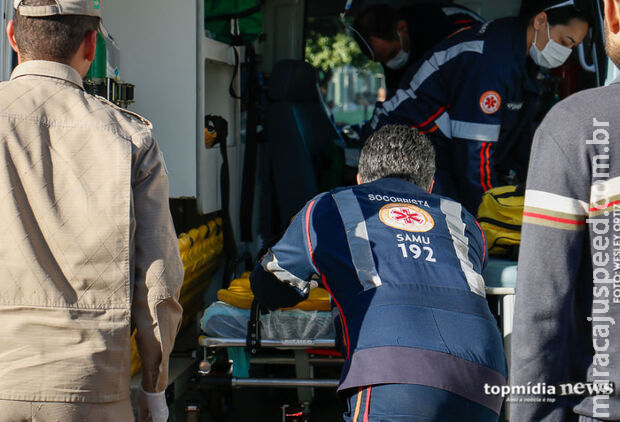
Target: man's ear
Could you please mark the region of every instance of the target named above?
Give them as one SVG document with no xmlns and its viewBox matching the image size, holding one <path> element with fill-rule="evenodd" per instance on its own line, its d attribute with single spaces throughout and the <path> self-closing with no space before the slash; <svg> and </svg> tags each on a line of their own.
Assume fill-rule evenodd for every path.
<svg viewBox="0 0 620 422">
<path fill-rule="evenodd" d="M 362 184 L 362 180 L 360 174 L 358 173 L 356 177 L 357 184 L 360 185 Z"/>
<path fill-rule="evenodd" d="M 617 39 L 620 38 L 620 0 L 604 0 L 604 4 L 605 8 L 604 13 L 605 23 L 609 33 L 609 36 L 613 37 Z"/>
<path fill-rule="evenodd" d="M 84 59 L 90 62 L 94 61 L 95 56 L 97 40 L 97 31 L 94 30 L 89 32 L 86 36 L 84 40 L 85 45 L 84 52 Z"/>
<path fill-rule="evenodd" d="M 6 29 L 7 36 L 10 44 L 12 48 L 15 52 L 19 54 L 16 41 L 15 39 L 14 28 L 14 21 L 12 20 L 8 22 Z"/>
<path fill-rule="evenodd" d="M 537 31 L 543 28 L 547 25 L 548 21 L 547 13 L 543 12 L 542 12 L 535 16 L 533 23 L 534 29 Z"/>
</svg>

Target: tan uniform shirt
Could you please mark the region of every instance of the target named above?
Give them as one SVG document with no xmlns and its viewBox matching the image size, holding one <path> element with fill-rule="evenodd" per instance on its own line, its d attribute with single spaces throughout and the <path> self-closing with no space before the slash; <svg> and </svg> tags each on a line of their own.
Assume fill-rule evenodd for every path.
<svg viewBox="0 0 620 422">
<path fill-rule="evenodd" d="M 48 61 L 30 61 L 17 66 L 10 80 L 0 85 L 0 399 L 75 402 L 108 402 L 126 399 L 129 395 L 130 365 L 130 321 L 138 328 L 138 344 L 143 363 L 143 386 L 148 391 L 162 391 L 167 385 L 168 359 L 180 322 L 182 310 L 177 300 L 183 277 L 183 269 L 169 210 L 167 173 L 148 121 L 84 92 L 80 75 L 72 67 Z"/>
</svg>

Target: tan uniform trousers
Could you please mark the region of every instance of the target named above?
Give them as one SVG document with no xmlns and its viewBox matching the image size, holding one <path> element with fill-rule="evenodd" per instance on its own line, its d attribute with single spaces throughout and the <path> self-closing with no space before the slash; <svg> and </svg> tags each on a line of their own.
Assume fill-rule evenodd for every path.
<svg viewBox="0 0 620 422">
<path fill-rule="evenodd" d="M 0 400 L 0 422 L 118 422 L 134 422 L 134 417 L 130 400 L 128 399 L 124 401 L 105 403 L 80 403 L 16 401 Z"/>
</svg>

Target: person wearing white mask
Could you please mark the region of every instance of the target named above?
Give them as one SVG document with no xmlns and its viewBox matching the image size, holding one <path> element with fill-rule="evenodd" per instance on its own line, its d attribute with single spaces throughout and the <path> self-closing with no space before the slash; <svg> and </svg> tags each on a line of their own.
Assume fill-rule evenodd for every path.
<svg viewBox="0 0 620 422">
<path fill-rule="evenodd" d="M 529 51 L 529 55 L 536 64 L 542 67 L 551 69 L 562 66 L 568 59 L 572 52 L 572 48 L 578 44 L 578 35 L 588 31 L 588 23 L 575 18 L 567 25 L 559 24 L 553 25 L 555 40 L 551 33 L 551 26 L 549 15 L 555 11 L 561 12 L 561 9 L 573 3 L 573 1 L 569 0 L 545 9 L 544 11 L 536 15 L 530 28 L 528 28 L 528 44 L 533 32 L 533 38 Z"/>
<path fill-rule="evenodd" d="M 526 178 L 532 139 L 536 124 L 534 118 L 540 96 L 537 79 L 541 67 L 553 69 L 565 63 L 575 47 L 583 41 L 588 32 L 591 13 L 579 0 L 524 0 L 520 17 L 500 19 L 463 29 L 447 38 L 432 49 L 419 61 L 409 68 L 401 80 L 400 88 L 391 99 L 377 106 L 373 118 L 365 129 L 365 137 L 386 124 L 404 124 L 418 128 L 433 140 L 437 152 L 436 159 L 435 192 L 461 202 L 469 212 L 476 214 L 483 192 L 507 182 L 500 180 L 502 174 L 515 174 L 522 183 Z"/>
<path fill-rule="evenodd" d="M 537 45 L 537 41 L 538 31 L 535 32 L 535 37 L 529 52 L 530 56 L 539 66 L 551 69 L 562 66 L 568 59 L 572 52 L 572 48 L 567 47 L 558 43 L 551 37 L 550 30 L 550 25 L 548 21 L 546 25 L 547 29 L 547 39 L 548 41 L 543 49 L 541 51 Z M 542 18 L 545 15 L 541 15 Z"/>
<path fill-rule="evenodd" d="M 356 16 L 353 26 L 353 35 L 365 55 L 370 59 L 382 64 L 386 80 L 386 88 L 388 92 L 388 97 L 399 87 L 399 83 L 407 68 L 418 60 L 429 50 L 449 35 L 465 27 L 484 22 L 484 19 L 474 12 L 462 6 L 437 2 L 411 5 L 397 10 L 386 4 L 379 4 L 368 7 Z"/>
</svg>

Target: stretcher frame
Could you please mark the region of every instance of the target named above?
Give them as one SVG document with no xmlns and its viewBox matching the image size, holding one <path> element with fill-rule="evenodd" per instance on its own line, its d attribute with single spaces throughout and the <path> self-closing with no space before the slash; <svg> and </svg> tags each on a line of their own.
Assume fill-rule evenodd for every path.
<svg viewBox="0 0 620 422">
<path fill-rule="evenodd" d="M 316 339 L 263 339 L 260 332 L 260 310 L 256 301 L 253 305 L 246 338 L 225 338 L 200 335 L 198 343 L 203 349 L 203 358 L 198 370 L 200 389 L 206 389 L 225 386 L 234 388 L 239 387 L 297 388 L 298 399 L 300 403 L 308 403 L 312 401 L 314 394 L 313 388 L 337 388 L 339 384 L 339 379 L 315 379 L 313 375 L 313 366 L 318 365 L 340 365 L 344 364 L 344 359 L 335 357 L 311 357 L 310 349 L 325 350 L 336 350 L 336 340 L 320 338 Z M 210 375 L 211 364 L 208 360 L 209 353 L 214 349 L 236 347 L 245 348 L 251 352 L 250 365 L 295 365 L 296 378 L 243 378 L 231 376 L 221 377 L 214 377 Z M 269 350 L 289 350 L 293 352 L 293 357 L 279 356 L 255 356 L 259 350 Z"/>
</svg>

